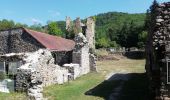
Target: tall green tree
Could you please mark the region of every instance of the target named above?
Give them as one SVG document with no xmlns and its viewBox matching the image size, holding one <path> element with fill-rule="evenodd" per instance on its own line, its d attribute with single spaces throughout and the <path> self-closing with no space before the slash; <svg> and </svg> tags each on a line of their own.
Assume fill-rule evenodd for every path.
<svg viewBox="0 0 170 100">
<path fill-rule="evenodd" d="M 59 36 L 63 36 L 63 34 L 60 28 L 58 27 L 57 22 L 52 22 L 54 21 L 48 23 L 48 28 L 47 29 L 49 34 Z"/>
</svg>

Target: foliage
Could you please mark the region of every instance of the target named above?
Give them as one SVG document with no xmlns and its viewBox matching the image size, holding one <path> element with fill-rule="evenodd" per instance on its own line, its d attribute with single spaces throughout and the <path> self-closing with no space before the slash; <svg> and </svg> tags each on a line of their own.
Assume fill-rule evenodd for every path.
<svg viewBox="0 0 170 100">
<path fill-rule="evenodd" d="M 123 47 L 127 47 L 128 48 L 133 46 L 137 47 L 138 46 L 138 42 L 140 42 L 139 38 L 138 40 L 138 36 L 144 29 L 144 24 L 146 15 L 144 14 L 132 14 L 116 12 L 107 12 L 109 13 L 100 14 L 95 16 L 96 18 L 96 37 L 97 45 L 101 45 L 100 41 L 99 41 L 102 37 L 106 37 L 104 38 L 109 41 L 107 41 L 108 43 L 106 44 L 110 44 L 111 41 L 115 41 L 117 45 L 115 45 L 115 46 L 119 45 Z M 102 46 L 105 47 L 109 47 L 107 46 Z M 111 45 L 108 46 L 111 47 Z"/>
<path fill-rule="evenodd" d="M 100 48 L 104 47 L 105 48 L 109 47 L 108 40 L 105 38 L 103 37 L 99 39 L 98 40 L 96 43 L 96 48 Z"/>
<path fill-rule="evenodd" d="M 51 22 L 48 24 L 48 28 L 47 29 L 49 34 L 59 36 L 63 36 L 63 34 L 61 30 L 58 26 L 57 22 Z"/>
<path fill-rule="evenodd" d="M 4 19 L 0 21 L 0 30 L 3 30 L 13 28 L 15 27 L 15 23 L 11 20 L 8 20 Z"/>
<path fill-rule="evenodd" d="M 30 26 L 29 29 L 36 30 L 36 31 L 45 32 L 45 30 L 41 27 L 43 26 L 39 23 L 40 24 L 35 24 Z"/>
<path fill-rule="evenodd" d="M 141 48 L 145 46 L 146 41 L 148 34 L 148 32 L 147 31 L 143 31 L 139 34 L 139 38 L 138 36 L 140 42 L 138 42 L 139 49 L 140 48 Z"/>
</svg>

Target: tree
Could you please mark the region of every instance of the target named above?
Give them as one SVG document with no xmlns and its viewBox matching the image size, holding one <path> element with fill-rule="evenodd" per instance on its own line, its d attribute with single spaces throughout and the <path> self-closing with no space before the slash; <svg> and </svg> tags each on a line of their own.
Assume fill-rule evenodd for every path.
<svg viewBox="0 0 170 100">
<path fill-rule="evenodd" d="M 106 48 L 110 46 L 109 43 L 109 42 L 106 38 L 102 37 L 104 38 L 100 38 L 96 43 L 96 48 Z"/>
<path fill-rule="evenodd" d="M 13 28 L 15 27 L 15 25 L 14 21 L 10 20 L 2 19 L 4 20 L 0 21 L 0 30 L 3 30 Z"/>
<path fill-rule="evenodd" d="M 145 46 L 147 37 L 148 36 L 148 32 L 147 31 L 143 31 L 139 34 L 138 38 L 139 38 L 138 46 L 139 48 L 143 48 Z"/>
<path fill-rule="evenodd" d="M 49 22 L 47 30 L 48 30 L 48 33 L 52 35 L 63 36 L 63 34 L 60 28 L 58 27 L 57 22 Z"/>
<path fill-rule="evenodd" d="M 30 26 L 29 28 L 36 31 L 45 32 L 45 30 L 43 29 L 41 24 L 39 23 L 40 24 L 35 24 Z"/>
<path fill-rule="evenodd" d="M 17 27 L 21 27 L 28 28 L 28 25 L 20 23 L 16 23 L 15 25 L 16 29 Z"/>
</svg>

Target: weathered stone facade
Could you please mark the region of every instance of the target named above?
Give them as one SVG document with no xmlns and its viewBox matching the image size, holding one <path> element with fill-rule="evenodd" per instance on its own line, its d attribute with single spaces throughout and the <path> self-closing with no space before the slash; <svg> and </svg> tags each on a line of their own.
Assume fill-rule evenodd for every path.
<svg viewBox="0 0 170 100">
<path fill-rule="evenodd" d="M 89 17 L 88 19 L 87 17 L 87 21 L 86 26 L 87 26 L 86 33 L 86 37 L 89 44 L 89 47 L 93 49 L 95 49 L 95 22 L 93 18 Z"/>
<path fill-rule="evenodd" d="M 150 80 L 152 94 L 153 92 L 156 97 L 156 100 L 170 100 L 164 98 L 170 97 L 170 86 L 168 81 L 169 77 L 168 75 L 170 66 L 169 67 L 170 51 L 170 19 L 169 21 L 170 15 L 170 2 L 167 3 L 157 4 L 156 3 L 152 6 L 149 27 L 149 33 L 146 48 L 146 56 L 147 54 L 146 61 L 146 70 Z"/>
<path fill-rule="evenodd" d="M 0 34 L 0 41 L 1 39 L 0 44 L 1 48 L 0 49 L 0 55 L 6 54 L 9 53 L 14 53 L 29 52 L 37 51 L 40 48 L 44 48 L 44 46 L 42 45 L 30 35 L 25 32 L 22 28 L 18 28 L 20 29 L 14 29 L 5 31 L 1 31 Z"/>
<path fill-rule="evenodd" d="M 72 27 L 72 22 L 70 17 L 66 17 L 66 29 L 69 33 L 71 31 Z"/>
<path fill-rule="evenodd" d="M 73 51 L 73 59 L 72 57 L 73 63 L 77 63 L 80 64 L 81 68 L 81 74 L 88 74 L 86 73 L 90 72 L 90 65 L 89 60 L 90 62 L 89 55 L 89 48 L 87 40 L 83 34 L 81 33 L 80 33 L 76 35 L 74 40 L 75 40 L 76 43 L 75 48 Z"/>
<path fill-rule="evenodd" d="M 82 32 L 82 28 L 81 23 L 82 25 L 81 20 L 79 17 L 75 20 L 74 29 L 74 33 L 77 34 Z"/>
<path fill-rule="evenodd" d="M 32 53 L 25 53 L 23 59 L 22 59 L 24 63 L 21 67 L 18 68 L 18 71 L 16 77 L 16 90 L 19 91 L 27 91 L 28 89 L 28 95 L 31 95 L 31 98 L 34 94 L 33 93 L 35 92 L 36 95 L 35 96 L 39 95 L 40 92 L 41 94 L 42 88 L 40 87 L 47 86 L 54 84 L 63 84 L 63 83 L 68 81 L 68 70 L 59 66 L 54 64 L 54 59 L 52 56 L 51 52 L 47 50 L 43 50 L 41 49 L 37 51 Z M 30 92 L 33 91 L 35 91 L 34 92 Z"/>
<path fill-rule="evenodd" d="M 96 66 L 96 56 L 94 55 L 95 49 L 95 20 L 93 18 L 89 17 L 88 19 L 87 17 L 87 21 L 86 24 L 83 24 L 80 19 L 81 18 L 77 18 L 74 25 L 75 25 L 74 28 L 75 37 L 74 40 L 76 43 L 75 49 L 73 51 L 73 58 L 72 56 L 73 63 L 77 63 L 81 65 L 79 66 L 85 66 L 87 67 L 83 67 L 81 68 L 85 68 L 81 70 L 86 72 L 83 73 L 88 73 L 90 71 L 97 71 Z M 68 21 L 70 21 L 67 16 L 66 24 L 68 24 Z"/>
</svg>

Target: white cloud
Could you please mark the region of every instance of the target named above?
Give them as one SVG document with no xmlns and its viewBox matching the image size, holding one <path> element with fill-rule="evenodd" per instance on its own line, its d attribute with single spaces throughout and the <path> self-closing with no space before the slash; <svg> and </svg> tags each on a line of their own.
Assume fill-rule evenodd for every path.
<svg viewBox="0 0 170 100">
<path fill-rule="evenodd" d="M 38 24 L 38 23 L 42 24 L 43 22 L 40 20 L 35 18 L 31 18 L 31 22 L 34 24 Z"/>
<path fill-rule="evenodd" d="M 54 17 L 59 16 L 62 14 L 60 12 L 52 10 L 50 10 L 47 12 L 51 15 L 50 16 Z"/>
</svg>

